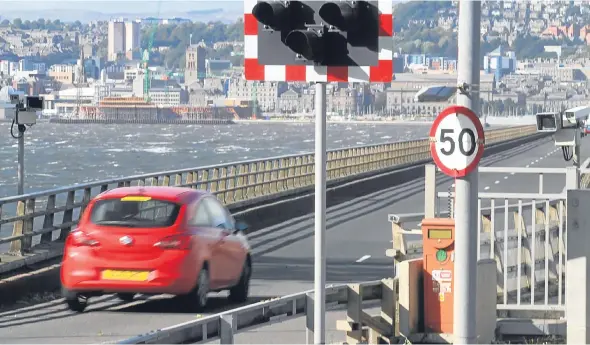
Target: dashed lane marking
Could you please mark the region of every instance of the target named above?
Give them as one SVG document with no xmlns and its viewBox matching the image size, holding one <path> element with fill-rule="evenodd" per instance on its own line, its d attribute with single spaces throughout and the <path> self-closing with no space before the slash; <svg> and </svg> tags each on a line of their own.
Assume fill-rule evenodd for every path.
<svg viewBox="0 0 590 345">
<path fill-rule="evenodd" d="M 531 163 L 526 165 L 525 167 L 528 168 L 532 165 L 539 162 L 539 160 L 543 160 L 545 157 L 549 157 L 552 154 L 556 152 L 558 152 L 559 149 L 554 149 L 556 150 L 551 151 L 545 155 L 538 157 L 540 158 L 533 161 L 531 161 Z M 488 186 L 484 187 L 484 190 L 489 190 L 490 188 L 491 187 Z M 501 181 L 497 180 L 493 183 L 495 184 L 499 184 L 500 182 Z M 504 180 L 508 180 L 508 176 L 504 176 Z M 455 186 L 454 182 L 451 186 L 451 188 L 454 188 Z M 509 174 L 511 175 L 515 175 L 514 171 Z"/>
<path fill-rule="evenodd" d="M 370 258 L 372 256 L 370 255 L 365 255 L 363 256 L 357 260 L 355 261 L 358 263 L 360 263 Z"/>
</svg>

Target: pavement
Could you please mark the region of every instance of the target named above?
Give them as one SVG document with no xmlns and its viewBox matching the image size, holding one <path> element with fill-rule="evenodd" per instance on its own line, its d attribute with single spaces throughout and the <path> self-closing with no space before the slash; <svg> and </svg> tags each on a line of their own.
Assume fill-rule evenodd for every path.
<svg viewBox="0 0 590 345">
<path fill-rule="evenodd" d="M 60 299 L 16 309 L 0 311 L 0 339 L 6 343 L 97 343 L 130 337 L 138 334 L 187 321 L 196 318 L 195 314 L 180 312 L 178 307 L 172 300 L 162 297 L 123 303 L 110 296 L 91 299 L 91 304 L 84 314 L 76 314 L 68 311 Z M 391 246 L 391 228 L 386 216 L 391 213 L 403 214 L 423 212 L 423 180 L 419 179 L 328 208 L 326 243 L 327 269 L 327 283 L 340 283 L 373 280 L 392 276 L 392 261 L 384 254 Z M 314 225 L 313 213 L 255 232 L 249 236 L 254 249 L 253 263 L 254 267 L 250 302 L 310 289 L 313 287 Z M 545 138 L 484 159 L 482 165 L 509 167 L 564 167 L 570 164 L 565 162 L 549 138 Z M 481 173 L 479 179 L 479 191 L 484 192 L 535 192 L 539 184 L 537 179 L 527 176 Z M 546 176 L 544 180 L 544 192 L 562 192 L 566 180 L 562 177 Z M 227 303 L 224 292 L 212 297 L 210 313 L 238 307 Z M 453 180 L 440 175 L 436 178 L 440 183 L 437 191 L 447 191 Z M 583 139 L 582 154 L 590 147 L 590 139 Z"/>
</svg>

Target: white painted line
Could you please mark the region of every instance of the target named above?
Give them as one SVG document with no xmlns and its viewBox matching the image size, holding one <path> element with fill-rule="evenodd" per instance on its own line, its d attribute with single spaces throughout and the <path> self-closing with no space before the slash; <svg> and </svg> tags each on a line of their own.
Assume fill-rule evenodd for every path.
<svg viewBox="0 0 590 345">
<path fill-rule="evenodd" d="M 499 184 L 500 181 L 496 180 L 495 183 L 495 184 Z"/>
<path fill-rule="evenodd" d="M 535 162 L 539 162 L 538 158 L 536 161 L 535 159 Z"/>
<path fill-rule="evenodd" d="M 453 189 L 455 187 L 455 183 L 454 182 L 451 186 Z"/>
<path fill-rule="evenodd" d="M 370 258 L 372 256 L 368 255 L 366 255 L 360 258 L 355 262 L 360 263 Z"/>
<path fill-rule="evenodd" d="M 526 168 L 529 168 L 530 166 L 531 165 L 526 165 Z"/>
<path fill-rule="evenodd" d="M 489 190 L 490 188 L 491 187 L 487 186 L 483 189 L 485 190 Z"/>
<path fill-rule="evenodd" d="M 511 175 L 515 175 L 514 171 L 513 173 L 512 171 Z M 527 167 L 528 167 L 528 166 L 527 165 Z"/>
<path fill-rule="evenodd" d="M 508 176 L 504 176 L 504 179 L 508 179 Z"/>
<path fill-rule="evenodd" d="M 544 157 L 540 157 L 539 160 L 543 160 Z"/>
</svg>

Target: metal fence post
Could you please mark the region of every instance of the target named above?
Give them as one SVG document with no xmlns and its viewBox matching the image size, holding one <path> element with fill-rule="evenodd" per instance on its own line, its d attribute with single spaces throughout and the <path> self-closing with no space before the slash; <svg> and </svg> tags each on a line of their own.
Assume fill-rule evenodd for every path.
<svg viewBox="0 0 590 345">
<path fill-rule="evenodd" d="M 433 164 L 425 164 L 425 199 L 424 208 L 425 218 L 435 218 L 436 191 L 436 166 Z"/>
<path fill-rule="evenodd" d="M 587 202 L 590 201 L 589 192 L 585 190 L 567 190 L 567 230 L 566 293 L 565 301 L 567 324 L 567 342 L 573 344 L 586 344 L 590 343 L 590 333 L 588 327 L 588 319 L 590 312 L 590 285 L 588 281 L 590 253 L 587 244 L 590 239 L 590 232 L 587 230 L 590 225 L 590 217 L 587 216 Z"/>
<path fill-rule="evenodd" d="M 458 297 L 454 299 L 453 330 L 455 344 L 472 344 L 477 342 L 476 315 L 477 250 L 478 244 L 478 235 L 474 232 L 479 221 L 477 212 L 478 190 L 478 177 L 479 171 L 475 170 L 464 177 L 455 179 L 455 208 L 454 213 L 456 237 L 455 242 L 455 266 L 454 295 Z M 458 84 L 466 87 L 457 93 L 457 104 L 467 107 L 476 114 L 480 113 L 479 105 L 480 69 L 479 64 L 480 48 L 481 1 L 459 1 L 459 26 L 458 39 L 459 43 L 458 56 Z"/>
<path fill-rule="evenodd" d="M 566 190 L 577 189 L 581 188 L 580 187 L 580 172 L 578 168 L 574 166 L 571 166 L 566 168 Z"/>
<path fill-rule="evenodd" d="M 325 290 L 326 280 L 326 257 L 325 252 L 326 244 L 325 240 L 326 222 L 326 160 L 327 156 L 326 151 L 326 83 L 320 82 L 316 83 L 315 106 L 316 120 L 315 137 L 315 197 L 314 262 L 314 301 L 314 344 L 325 344 L 325 316 L 326 309 L 325 304 L 326 294 Z"/>
<path fill-rule="evenodd" d="M 232 314 L 222 314 L 220 318 L 220 344 L 234 344 L 234 319 Z"/>
<path fill-rule="evenodd" d="M 314 340 L 314 299 L 311 294 L 307 292 L 305 301 L 306 331 L 306 344 L 313 344 Z"/>
</svg>

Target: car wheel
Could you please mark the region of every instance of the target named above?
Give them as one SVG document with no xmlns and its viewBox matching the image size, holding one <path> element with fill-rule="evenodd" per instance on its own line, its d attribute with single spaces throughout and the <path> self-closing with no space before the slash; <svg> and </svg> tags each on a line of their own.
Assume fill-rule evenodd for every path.
<svg viewBox="0 0 590 345">
<path fill-rule="evenodd" d="M 202 267 L 199 273 L 197 284 L 191 295 L 194 308 L 198 311 L 203 311 L 206 307 L 208 301 L 209 285 L 209 275 L 207 267 Z"/>
<path fill-rule="evenodd" d="M 69 309 L 72 311 L 81 313 L 85 310 L 88 304 L 88 298 L 85 296 L 78 294 L 74 295 L 76 296 L 68 296 L 65 298 Z"/>
<path fill-rule="evenodd" d="M 133 293 L 117 293 L 116 296 L 121 300 L 126 302 L 130 302 L 134 300 L 135 294 Z"/>
<path fill-rule="evenodd" d="M 241 275 L 239 282 L 235 286 L 230 289 L 229 294 L 229 301 L 241 303 L 246 301 L 248 297 L 249 290 L 249 286 L 251 274 L 251 265 L 250 260 L 246 260 Z"/>
</svg>

